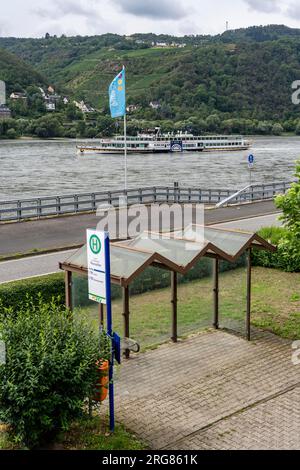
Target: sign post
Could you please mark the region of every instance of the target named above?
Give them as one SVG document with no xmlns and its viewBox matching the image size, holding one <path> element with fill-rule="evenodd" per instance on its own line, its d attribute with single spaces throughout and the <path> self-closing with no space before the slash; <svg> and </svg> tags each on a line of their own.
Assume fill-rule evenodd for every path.
<svg viewBox="0 0 300 470">
<path fill-rule="evenodd" d="M 254 167 L 255 159 L 253 154 L 251 154 L 248 157 L 248 161 L 249 175 L 250 187 L 252 184 L 252 171 Z"/>
<path fill-rule="evenodd" d="M 110 244 L 109 233 L 88 229 L 87 232 L 87 249 L 88 271 L 88 285 L 89 299 L 99 303 L 106 304 L 107 320 L 107 334 L 111 341 L 111 357 L 109 371 L 109 399 L 110 421 L 110 429 L 113 433 L 115 427 L 114 406 L 114 393 L 113 372 L 114 360 L 116 355 L 117 361 L 120 357 L 119 344 L 119 336 L 115 333 L 113 333 L 112 320 L 111 293 L 110 257 Z"/>
</svg>

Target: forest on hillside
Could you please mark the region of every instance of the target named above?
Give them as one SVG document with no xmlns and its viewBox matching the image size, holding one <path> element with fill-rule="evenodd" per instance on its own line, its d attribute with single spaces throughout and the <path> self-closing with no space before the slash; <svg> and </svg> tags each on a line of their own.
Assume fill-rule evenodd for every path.
<svg viewBox="0 0 300 470">
<path fill-rule="evenodd" d="M 70 99 L 85 100 L 97 109 L 94 117 L 79 116 L 73 108 L 60 106 L 55 114 L 43 116 L 42 109 L 22 115 L 22 110 L 14 109 L 13 119 L 44 119 L 45 123 L 57 119 L 56 127 L 62 135 L 70 131 L 70 126 L 65 126 L 66 122 L 72 122 L 72 135 L 97 136 L 104 132 L 115 132 L 115 126 L 109 117 L 107 87 L 117 71 L 124 64 L 127 70 L 127 101 L 132 106 L 129 116 L 129 132 L 134 133 L 139 129 L 159 125 L 166 131 L 175 129 L 188 130 L 196 133 L 215 132 L 253 134 L 280 134 L 284 132 L 300 133 L 300 108 L 292 103 L 292 83 L 300 78 L 300 30 L 279 25 L 256 27 L 227 32 L 217 36 L 186 36 L 179 38 L 165 35 L 137 34 L 127 37 L 112 34 L 88 37 L 52 37 L 48 35 L 40 39 L 0 38 L 0 63 L 3 79 L 7 80 L 9 88 L 27 92 L 30 87 L 50 83 L 62 94 L 68 95 Z"/>
</svg>

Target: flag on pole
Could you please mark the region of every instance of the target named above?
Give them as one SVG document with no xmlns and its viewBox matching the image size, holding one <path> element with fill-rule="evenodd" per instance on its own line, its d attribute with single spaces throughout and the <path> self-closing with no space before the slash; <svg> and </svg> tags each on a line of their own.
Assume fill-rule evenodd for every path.
<svg viewBox="0 0 300 470">
<path fill-rule="evenodd" d="M 110 85 L 109 90 L 109 102 L 110 106 L 111 116 L 113 118 L 121 117 L 126 115 L 126 85 L 125 66 L 123 69 L 114 79 Z"/>
</svg>

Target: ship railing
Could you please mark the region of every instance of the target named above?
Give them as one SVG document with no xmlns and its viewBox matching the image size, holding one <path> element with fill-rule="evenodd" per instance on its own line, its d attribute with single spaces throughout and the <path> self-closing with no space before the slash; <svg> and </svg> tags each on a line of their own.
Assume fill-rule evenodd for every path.
<svg viewBox="0 0 300 470">
<path fill-rule="evenodd" d="M 59 195 L 0 201 L 0 222 L 20 221 L 72 214 L 82 214 L 92 212 L 96 212 L 97 208 L 110 206 L 117 207 L 126 201 L 128 205 L 139 204 L 165 203 L 170 204 L 176 203 L 185 204 L 204 204 L 221 207 L 231 204 L 238 204 L 262 200 L 271 199 L 277 194 L 286 192 L 291 187 L 291 182 L 278 182 L 252 185 L 237 191 L 233 189 L 209 189 L 182 187 L 177 182 L 172 186 L 162 186 L 134 188 L 126 190 L 119 190 Z"/>
</svg>

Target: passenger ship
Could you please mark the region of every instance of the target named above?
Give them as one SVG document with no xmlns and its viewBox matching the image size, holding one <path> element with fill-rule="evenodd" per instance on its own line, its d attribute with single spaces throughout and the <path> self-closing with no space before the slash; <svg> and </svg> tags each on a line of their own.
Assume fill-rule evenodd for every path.
<svg viewBox="0 0 300 470">
<path fill-rule="evenodd" d="M 155 153 L 178 152 L 196 151 L 200 152 L 217 151 L 231 151 L 246 150 L 251 146 L 251 142 L 246 140 L 241 136 L 225 136 L 220 135 L 212 136 L 196 136 L 187 133 L 169 134 L 161 134 L 157 132 L 155 135 L 149 134 L 140 134 L 136 137 L 126 137 L 128 153 Z M 100 139 L 100 146 L 87 146 L 89 145 L 76 146 L 80 153 L 90 152 L 102 154 L 123 154 L 125 142 L 124 136 L 115 136 L 114 138 L 106 139 Z"/>
</svg>

